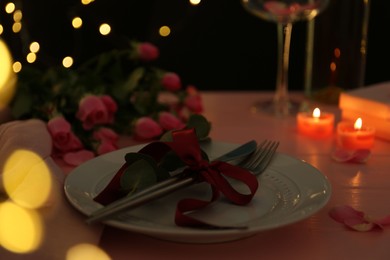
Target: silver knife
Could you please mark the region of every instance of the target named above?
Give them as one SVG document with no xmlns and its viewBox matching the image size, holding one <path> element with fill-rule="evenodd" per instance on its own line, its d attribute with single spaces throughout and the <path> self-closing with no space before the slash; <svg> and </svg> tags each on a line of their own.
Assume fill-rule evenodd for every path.
<svg viewBox="0 0 390 260">
<path fill-rule="evenodd" d="M 114 202 L 92 213 L 87 220 L 87 223 L 91 224 L 98 221 L 109 217 L 122 211 L 135 208 L 144 204 L 154 199 L 156 199 L 169 194 L 179 189 L 196 183 L 196 176 L 175 176 L 163 181 L 162 181 L 143 190 L 131 196 L 125 197 Z M 257 145 L 256 141 L 252 140 L 213 160 L 215 161 L 222 161 L 227 162 L 236 160 L 240 158 L 245 158 L 256 150 Z"/>
</svg>

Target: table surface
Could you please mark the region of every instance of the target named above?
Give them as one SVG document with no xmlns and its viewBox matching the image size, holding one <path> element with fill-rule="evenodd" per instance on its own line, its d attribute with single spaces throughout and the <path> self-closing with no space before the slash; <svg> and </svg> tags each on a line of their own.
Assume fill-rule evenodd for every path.
<svg viewBox="0 0 390 260">
<path fill-rule="evenodd" d="M 297 133 L 295 117 L 279 118 L 273 117 L 266 114 L 252 111 L 251 106 L 254 102 L 271 98 L 271 93 L 251 92 L 203 92 L 203 99 L 205 110 L 204 114 L 212 123 L 211 136 L 213 140 L 235 143 L 242 143 L 251 139 L 259 141 L 266 139 L 280 140 L 279 152 L 304 160 L 318 169 L 328 178 L 332 186 L 332 195 L 327 205 L 317 213 L 300 222 L 276 229 L 267 231 L 241 240 L 231 242 L 211 244 L 194 244 L 170 242 L 106 226 L 99 245 L 114 259 L 201 259 L 323 259 L 390 259 L 390 230 L 367 232 L 358 232 L 349 230 L 328 216 L 329 210 L 335 206 L 346 204 L 369 214 L 373 217 L 380 217 L 390 214 L 390 207 L 384 198 L 390 198 L 390 175 L 389 171 L 390 141 L 376 139 L 370 159 L 364 164 L 339 163 L 331 159 L 331 154 L 335 147 L 335 136 L 319 140 L 312 139 Z M 336 114 L 336 122 L 340 120 L 340 112 L 336 106 L 320 105 L 320 107 Z M 297 98 L 301 97 L 296 93 Z"/>
</svg>

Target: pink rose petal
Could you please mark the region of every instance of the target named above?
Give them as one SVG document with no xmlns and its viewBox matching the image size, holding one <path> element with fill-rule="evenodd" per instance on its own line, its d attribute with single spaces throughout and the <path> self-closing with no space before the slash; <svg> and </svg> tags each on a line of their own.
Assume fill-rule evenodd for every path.
<svg viewBox="0 0 390 260">
<path fill-rule="evenodd" d="M 358 211 L 347 205 L 343 205 L 345 206 L 339 206 L 335 207 L 330 210 L 329 215 L 335 220 L 341 223 L 345 223 L 345 219 L 356 219 L 363 220 L 364 216 L 364 213 L 360 211 Z"/>
<path fill-rule="evenodd" d="M 342 223 L 349 228 L 356 231 L 364 232 L 371 231 L 377 229 L 383 229 L 383 226 L 390 224 L 390 215 L 377 221 L 371 220 L 364 212 L 356 210 L 350 206 L 345 205 L 343 206 L 339 206 L 332 208 L 329 212 L 329 216 L 339 223 Z"/>
<path fill-rule="evenodd" d="M 376 224 L 384 226 L 385 225 L 390 225 L 390 215 L 389 215 L 385 217 L 374 222 L 376 223 Z"/>
<path fill-rule="evenodd" d="M 82 150 L 75 152 L 71 152 L 64 154 L 63 159 L 66 163 L 73 166 L 77 166 L 95 157 L 94 153 L 88 150 Z"/>
<path fill-rule="evenodd" d="M 340 162 L 360 163 L 365 163 L 371 155 L 371 151 L 367 149 L 351 150 L 346 150 L 341 148 L 337 148 L 331 155 L 334 160 Z"/>
</svg>

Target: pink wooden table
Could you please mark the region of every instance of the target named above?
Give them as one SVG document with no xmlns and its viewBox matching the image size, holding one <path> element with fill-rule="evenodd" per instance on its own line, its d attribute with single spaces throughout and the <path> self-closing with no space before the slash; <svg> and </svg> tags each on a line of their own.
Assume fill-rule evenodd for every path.
<svg viewBox="0 0 390 260">
<path fill-rule="evenodd" d="M 99 245 L 114 259 L 299 259 L 390 259 L 390 228 L 380 231 L 361 233 L 348 230 L 343 226 L 330 218 L 327 212 L 334 206 L 348 204 L 375 217 L 379 217 L 390 214 L 389 202 L 390 196 L 390 142 L 376 139 L 370 160 L 365 164 L 353 164 L 339 163 L 332 160 L 330 155 L 335 147 L 334 136 L 323 140 L 315 140 L 299 135 L 296 131 L 295 117 L 283 118 L 274 118 L 260 113 L 251 113 L 250 106 L 254 101 L 266 98 L 269 94 L 257 92 L 204 92 L 203 97 L 205 108 L 205 115 L 212 123 L 212 129 L 211 136 L 214 140 L 235 143 L 241 143 L 251 139 L 259 141 L 266 139 L 280 140 L 279 152 L 304 160 L 316 167 L 329 179 L 333 190 L 331 198 L 327 205 L 317 213 L 306 219 L 297 223 L 277 229 L 264 232 L 248 238 L 232 242 L 213 244 L 190 244 L 170 242 L 159 240 L 139 234 L 128 232 L 106 226 Z M 336 113 L 336 121 L 340 120 L 337 107 L 324 107 Z M 125 140 L 122 145 L 127 145 Z"/>
</svg>

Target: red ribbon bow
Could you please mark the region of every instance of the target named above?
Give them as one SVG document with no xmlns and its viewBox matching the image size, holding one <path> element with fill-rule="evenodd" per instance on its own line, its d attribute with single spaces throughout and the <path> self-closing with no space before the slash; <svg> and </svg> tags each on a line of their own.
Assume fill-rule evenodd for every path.
<svg viewBox="0 0 390 260">
<path fill-rule="evenodd" d="M 221 192 L 228 200 L 239 205 L 245 205 L 251 201 L 258 187 L 258 181 L 256 177 L 248 171 L 240 167 L 232 165 L 226 162 L 216 161 L 210 163 L 202 158 L 201 150 L 194 129 L 186 129 L 172 132 L 173 142 L 154 142 L 147 145 L 138 152 L 140 153 L 147 154 L 153 158 L 158 163 L 168 151 L 173 151 L 185 163 L 187 167 L 184 171 L 189 174 L 198 174 L 200 181 L 204 181 L 210 184 L 212 191 L 212 198 L 208 201 L 192 198 L 184 199 L 178 202 L 175 217 L 175 223 L 180 226 L 191 226 L 213 228 L 219 228 L 219 226 L 209 224 L 191 217 L 185 213 L 203 208 L 219 198 Z M 118 172 L 109 184 L 94 200 L 104 204 L 115 197 L 120 185 L 120 177 L 127 165 L 126 163 Z M 244 183 L 250 190 L 250 194 L 242 194 L 234 189 L 224 176 L 235 179 Z"/>
</svg>

